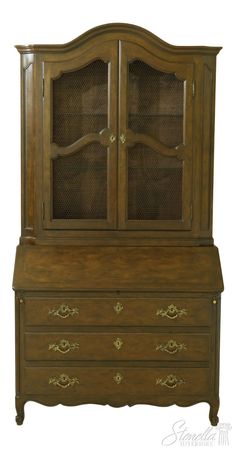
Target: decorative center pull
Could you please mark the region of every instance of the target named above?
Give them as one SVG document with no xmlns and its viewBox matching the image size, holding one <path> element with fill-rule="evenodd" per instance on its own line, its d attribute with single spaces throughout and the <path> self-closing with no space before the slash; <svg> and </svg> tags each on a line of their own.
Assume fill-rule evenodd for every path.
<svg viewBox="0 0 236 449">
<path fill-rule="evenodd" d="M 161 309 L 157 310 L 156 314 L 157 316 L 166 317 L 170 319 L 175 319 L 182 316 L 187 315 L 187 313 L 186 309 L 182 309 L 173 304 L 172 304 L 168 306 L 166 310 L 165 309 Z"/>
<path fill-rule="evenodd" d="M 79 314 L 79 310 L 77 307 L 73 308 L 70 308 L 68 305 L 64 304 L 63 304 L 58 307 L 59 308 L 49 310 L 48 315 L 51 315 L 56 316 L 63 319 L 67 318 L 70 316 L 78 315 Z"/>
<path fill-rule="evenodd" d="M 118 371 L 115 376 L 114 375 L 113 380 L 118 384 L 120 384 L 122 382 L 123 378 L 123 377 Z"/>
<path fill-rule="evenodd" d="M 113 343 L 117 350 L 121 349 L 121 348 L 123 344 L 123 340 L 122 342 L 121 338 L 118 337 Z"/>
<path fill-rule="evenodd" d="M 118 314 L 120 314 L 124 307 L 123 306 L 120 302 L 117 302 L 115 306 L 114 307 L 115 312 Z"/>
<path fill-rule="evenodd" d="M 178 343 L 174 340 L 170 339 L 167 343 L 157 345 L 156 348 L 157 352 L 159 350 L 164 351 L 172 355 L 172 354 L 176 354 L 176 353 L 181 351 L 182 350 L 187 350 L 187 348 L 186 344 L 182 343 Z"/>
<path fill-rule="evenodd" d="M 176 387 L 185 383 L 187 382 L 183 379 L 182 378 L 178 379 L 175 375 L 171 374 L 166 377 L 167 378 L 161 379 L 163 378 L 157 378 L 156 381 L 156 385 L 159 385 L 164 386 L 168 388 L 176 388 Z"/>
<path fill-rule="evenodd" d="M 55 343 L 49 344 L 48 350 L 52 350 L 56 352 L 58 351 L 59 352 L 63 354 L 67 353 L 76 349 L 79 349 L 79 343 L 77 342 L 73 343 L 69 343 L 69 341 L 67 340 L 60 340 L 60 342 L 59 343 Z"/>
<path fill-rule="evenodd" d="M 70 378 L 69 376 L 65 374 L 61 374 L 59 377 L 49 378 L 49 384 L 53 384 L 55 386 L 65 389 L 76 384 L 79 384 L 79 381 L 77 377 Z"/>
</svg>

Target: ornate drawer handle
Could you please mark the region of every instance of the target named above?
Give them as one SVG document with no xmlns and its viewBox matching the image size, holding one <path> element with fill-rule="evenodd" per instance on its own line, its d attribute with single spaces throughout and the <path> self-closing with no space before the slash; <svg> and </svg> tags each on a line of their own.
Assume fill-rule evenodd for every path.
<svg viewBox="0 0 236 449">
<path fill-rule="evenodd" d="M 175 388 L 180 385 L 185 383 L 187 382 L 183 379 L 182 378 L 178 379 L 175 375 L 171 374 L 164 379 L 160 378 L 157 378 L 156 381 L 156 385 L 159 385 L 164 386 L 168 388 Z"/>
<path fill-rule="evenodd" d="M 114 307 L 113 307 L 116 313 L 119 314 L 120 314 L 120 313 L 123 309 L 124 308 L 122 304 L 119 302 L 118 301 Z"/>
<path fill-rule="evenodd" d="M 57 344 L 55 343 L 49 344 L 48 350 L 52 350 L 56 352 L 58 351 L 59 352 L 63 354 L 65 354 L 76 349 L 79 349 L 79 344 L 78 342 L 74 343 L 69 343 L 69 341 L 67 340 L 59 340 L 61 341 Z"/>
<path fill-rule="evenodd" d="M 159 350 L 164 351 L 172 355 L 178 353 L 176 352 L 180 352 L 182 350 L 187 350 L 187 348 L 186 344 L 182 343 L 178 343 L 174 340 L 170 339 L 167 343 L 157 345 L 156 348 L 157 352 Z"/>
<path fill-rule="evenodd" d="M 109 138 L 110 142 L 110 143 L 114 143 L 116 139 L 116 136 L 113 134 L 111 134 Z"/>
<path fill-rule="evenodd" d="M 58 316 L 60 318 L 64 319 L 70 317 L 68 316 L 73 316 L 79 314 L 79 310 L 77 307 L 73 308 L 71 308 L 67 305 L 65 304 L 61 304 L 57 309 L 53 309 L 49 310 L 48 315 Z"/>
<path fill-rule="evenodd" d="M 115 376 L 114 375 L 113 380 L 118 384 L 120 384 L 122 382 L 123 378 L 123 377 L 118 371 Z"/>
<path fill-rule="evenodd" d="M 123 343 L 122 339 L 118 337 L 113 343 L 117 350 L 121 349 L 121 348 L 123 344 Z"/>
<path fill-rule="evenodd" d="M 120 136 L 120 141 L 123 145 L 126 141 L 126 138 L 125 134 L 122 133 Z"/>
<path fill-rule="evenodd" d="M 53 384 L 55 386 L 65 389 L 76 384 L 79 384 L 79 381 L 77 377 L 70 378 L 69 376 L 65 374 L 62 374 L 58 377 L 49 378 L 49 384 Z"/>
<path fill-rule="evenodd" d="M 161 309 L 157 310 L 156 314 L 157 316 L 166 317 L 170 319 L 174 319 L 188 314 L 186 309 L 178 309 L 176 305 L 172 304 L 168 306 L 166 310 L 165 309 Z"/>
</svg>

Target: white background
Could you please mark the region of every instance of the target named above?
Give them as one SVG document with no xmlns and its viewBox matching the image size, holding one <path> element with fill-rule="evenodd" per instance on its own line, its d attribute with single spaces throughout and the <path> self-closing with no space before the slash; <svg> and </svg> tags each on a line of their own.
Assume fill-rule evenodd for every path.
<svg viewBox="0 0 236 449">
<path fill-rule="evenodd" d="M 232 365 L 235 354 L 235 291 L 234 287 L 235 269 L 235 202 L 236 154 L 235 141 L 236 119 L 235 107 L 236 103 L 235 22 L 234 1 L 202 0 L 111 1 L 104 0 L 90 1 L 56 0 L 27 1 L 2 0 L 0 8 L 1 57 L 0 84 L 0 211 L 1 215 L 0 248 L 0 410 L 0 446 L 6 448 L 15 447 L 27 449 L 76 447 L 91 448 L 159 448 L 163 438 L 171 432 L 171 427 L 176 420 L 184 419 L 190 433 L 203 432 L 208 426 L 208 404 L 200 404 L 187 408 L 172 407 L 162 408 L 141 405 L 130 408 L 126 407 L 118 409 L 91 405 L 69 408 L 59 406 L 51 408 L 33 403 L 26 404 L 26 418 L 23 427 L 16 426 L 14 419 L 14 319 L 13 294 L 11 287 L 15 250 L 20 233 L 20 107 L 19 56 L 13 44 L 46 43 L 63 43 L 71 40 L 94 26 L 111 22 L 126 22 L 142 26 L 170 43 L 178 45 L 208 45 L 224 47 L 217 59 L 217 87 L 216 110 L 215 154 L 214 221 L 214 233 L 215 243 L 220 249 L 225 285 L 222 304 L 221 373 L 221 396 L 220 421 L 233 424 L 233 399 L 235 402 L 235 370 Z M 229 435 L 230 447 L 234 447 L 234 426 Z M 178 442 L 172 447 L 179 447 Z"/>
</svg>

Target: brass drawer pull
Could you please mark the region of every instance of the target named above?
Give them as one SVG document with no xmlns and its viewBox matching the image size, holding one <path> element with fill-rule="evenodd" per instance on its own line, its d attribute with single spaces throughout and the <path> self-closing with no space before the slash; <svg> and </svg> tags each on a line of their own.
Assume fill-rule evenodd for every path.
<svg viewBox="0 0 236 449">
<path fill-rule="evenodd" d="M 187 350 L 187 348 L 186 344 L 182 343 L 178 343 L 174 340 L 170 339 L 167 343 L 157 345 L 156 347 L 156 351 L 160 350 L 163 351 L 164 351 L 172 355 L 173 355 L 183 350 Z"/>
<path fill-rule="evenodd" d="M 52 350 L 56 352 L 58 351 L 59 352 L 63 354 L 65 354 L 76 349 L 79 349 L 79 343 L 77 342 L 73 343 L 69 343 L 69 341 L 67 340 L 60 340 L 59 344 L 55 343 L 49 344 L 48 350 Z"/>
<path fill-rule="evenodd" d="M 119 314 L 120 314 L 124 307 L 123 306 L 120 302 L 117 302 L 115 306 L 113 307 L 116 313 Z"/>
<path fill-rule="evenodd" d="M 123 378 L 123 377 L 118 371 L 115 376 L 114 375 L 113 380 L 118 384 L 120 384 L 122 382 Z"/>
<path fill-rule="evenodd" d="M 176 305 L 172 304 L 168 306 L 166 310 L 165 309 L 161 309 L 157 310 L 156 314 L 157 316 L 166 317 L 170 319 L 175 319 L 182 316 L 187 315 L 187 310 L 185 309 L 178 309 Z"/>
<path fill-rule="evenodd" d="M 111 134 L 109 138 L 110 142 L 110 143 L 114 143 L 116 139 L 116 136 L 113 134 Z"/>
<path fill-rule="evenodd" d="M 120 136 L 120 141 L 123 145 L 126 141 L 126 138 L 125 134 L 122 133 Z"/>
<path fill-rule="evenodd" d="M 185 383 L 186 383 L 184 379 L 180 378 L 179 380 L 175 375 L 171 374 L 164 379 L 160 378 L 157 378 L 156 381 L 156 385 L 159 385 L 164 386 L 168 388 L 176 388 L 176 387 Z"/>
<path fill-rule="evenodd" d="M 123 344 L 123 343 L 122 339 L 118 337 L 113 343 L 117 350 L 121 349 L 121 348 Z"/>
<path fill-rule="evenodd" d="M 76 384 L 79 384 L 79 381 L 77 377 L 70 378 L 69 376 L 65 374 L 62 374 L 58 377 L 49 378 L 49 384 L 53 384 L 55 386 L 65 389 Z"/>
<path fill-rule="evenodd" d="M 56 316 L 63 319 L 67 318 L 70 316 L 78 315 L 79 314 L 79 310 L 77 307 L 71 308 L 67 305 L 65 304 L 61 304 L 57 309 L 53 309 L 49 310 L 48 315 L 51 315 Z"/>
</svg>

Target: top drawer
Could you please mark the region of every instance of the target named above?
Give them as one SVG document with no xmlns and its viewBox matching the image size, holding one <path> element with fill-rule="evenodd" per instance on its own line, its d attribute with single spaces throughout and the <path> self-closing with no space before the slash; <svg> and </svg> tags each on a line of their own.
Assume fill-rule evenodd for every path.
<svg viewBox="0 0 236 449">
<path fill-rule="evenodd" d="M 210 324 L 212 302 L 208 299 L 204 298 L 180 298 L 159 299 L 147 298 L 143 299 L 127 298 L 114 299 L 110 298 L 103 299 L 97 298 L 59 298 L 61 299 L 41 297 L 43 298 L 25 298 L 25 325 L 53 325 L 57 326 L 70 325 L 101 325 L 122 326 L 126 325 L 143 326 L 206 326 Z"/>
</svg>

